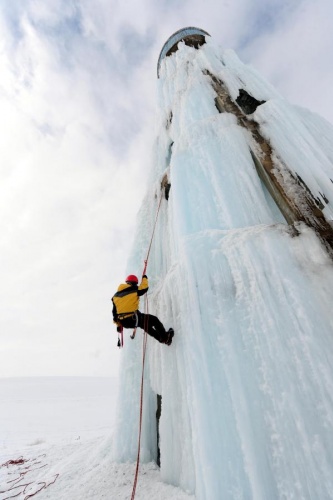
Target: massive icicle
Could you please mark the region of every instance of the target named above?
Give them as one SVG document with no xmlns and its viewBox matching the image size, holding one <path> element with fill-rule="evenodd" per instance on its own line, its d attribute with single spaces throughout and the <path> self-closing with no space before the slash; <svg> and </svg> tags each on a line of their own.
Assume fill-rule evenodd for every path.
<svg viewBox="0 0 333 500">
<path fill-rule="evenodd" d="M 300 224 L 300 236 L 294 238 L 258 177 L 249 150 L 250 134 L 238 126 L 233 114 L 219 114 L 214 103 L 214 92 L 202 70 L 207 69 L 227 83 L 232 98 L 236 99 L 240 86 L 265 102 L 254 114 L 278 156 L 300 170 L 308 186 L 319 195 L 324 191 L 326 199 L 325 214 L 332 219 L 333 187 L 333 127 L 318 116 L 288 104 L 254 70 L 243 65 L 232 51 L 220 51 L 209 41 L 199 51 L 180 43 L 178 51 L 162 62 L 159 83 L 159 111 L 160 123 L 152 180 L 138 218 L 138 231 L 127 272 L 140 274 L 150 237 L 160 193 L 160 181 L 167 172 L 171 186 L 169 201 L 163 200 L 148 269 L 150 281 L 150 311 L 160 317 L 167 327 L 173 326 L 176 334 L 170 349 L 149 338 L 145 383 L 145 402 L 142 459 L 148 461 L 156 458 L 156 394 L 162 394 L 161 441 L 161 478 L 194 493 L 199 500 L 303 498 L 333 498 L 333 371 L 332 264 L 313 231 Z M 135 341 L 126 340 L 121 371 L 121 387 L 114 447 L 115 459 L 135 461 L 137 448 L 140 382 L 142 362 L 140 332 Z"/>
</svg>

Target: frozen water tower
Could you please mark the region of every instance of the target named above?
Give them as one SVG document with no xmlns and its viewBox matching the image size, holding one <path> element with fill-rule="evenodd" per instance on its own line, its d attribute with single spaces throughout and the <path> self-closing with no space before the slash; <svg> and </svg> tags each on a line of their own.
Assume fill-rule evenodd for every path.
<svg viewBox="0 0 333 500">
<path fill-rule="evenodd" d="M 177 31 L 169 37 L 163 46 L 158 59 L 157 70 L 157 78 L 166 82 L 175 77 L 175 72 L 183 71 L 182 80 L 184 87 L 186 78 L 190 78 L 194 86 L 194 80 L 205 78 L 201 83 L 202 92 L 209 87 L 215 104 L 215 112 L 233 114 L 236 118 L 237 124 L 250 139 L 249 144 L 250 162 L 254 167 L 266 190 L 286 222 L 292 227 L 292 231 L 297 234 L 297 223 L 302 222 L 313 228 L 331 254 L 333 247 L 333 233 L 329 201 L 326 195 L 332 186 L 329 181 L 318 185 L 318 179 L 308 178 L 302 168 L 289 159 L 285 160 L 274 146 L 274 141 L 268 138 L 256 113 L 257 109 L 278 96 L 277 92 L 265 82 L 252 69 L 241 63 L 233 51 L 217 51 L 208 32 L 196 27 L 187 27 Z M 180 67 L 177 59 L 168 66 L 168 59 L 172 59 L 179 49 L 181 42 L 198 50 L 202 55 L 196 57 L 196 69 L 194 70 L 192 56 Z M 283 100 L 279 98 L 274 106 L 282 107 L 275 112 L 279 120 L 287 119 L 283 114 Z M 292 147 L 297 146 L 298 136 L 294 134 L 288 138 Z M 171 108 L 169 114 L 169 125 L 174 117 L 175 109 Z M 194 98 L 190 105 L 193 109 L 197 104 Z M 209 40 L 211 51 L 204 49 Z M 164 62 L 166 71 L 163 75 L 162 67 Z M 272 112 L 272 123 L 277 119 Z M 266 85 L 265 96 L 262 95 L 262 90 Z M 234 64 L 239 67 L 234 74 Z M 303 151 L 299 145 L 301 156 Z M 187 65 L 186 72 L 183 65 Z"/>
</svg>

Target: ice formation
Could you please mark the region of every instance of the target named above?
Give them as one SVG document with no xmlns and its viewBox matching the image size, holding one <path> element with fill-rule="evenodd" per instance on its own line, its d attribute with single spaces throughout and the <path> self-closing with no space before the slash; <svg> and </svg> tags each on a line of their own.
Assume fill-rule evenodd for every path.
<svg viewBox="0 0 333 500">
<path fill-rule="evenodd" d="M 333 127 L 321 117 L 288 103 L 252 68 L 243 64 L 233 51 L 220 49 L 209 39 L 199 50 L 180 43 L 177 52 L 162 61 L 158 83 L 158 130 L 153 160 L 154 166 L 144 202 L 139 214 L 135 242 L 128 264 L 128 273 L 141 273 L 161 192 L 161 181 L 166 173 L 171 186 L 168 201 L 163 198 L 148 267 L 150 283 L 149 310 L 160 317 L 166 327 L 173 326 L 176 332 L 172 347 L 164 346 L 149 338 L 145 374 L 143 431 L 141 459 L 146 462 L 156 459 L 156 394 L 163 395 L 160 428 L 161 479 L 194 494 L 198 500 L 243 499 L 333 499 L 333 266 L 327 252 L 312 229 L 300 223 L 298 236 L 292 235 L 282 215 L 259 178 L 250 155 L 251 136 L 230 113 L 219 113 L 214 102 L 215 94 L 204 73 L 206 69 L 224 81 L 234 101 L 241 87 L 265 102 L 253 114 L 278 158 L 292 166 L 317 197 L 324 193 L 327 201 L 323 210 L 328 220 L 333 217 Z M 117 426 L 113 452 L 117 461 L 136 461 L 142 353 L 141 335 L 139 331 L 134 342 L 126 335 L 121 368 Z"/>
</svg>

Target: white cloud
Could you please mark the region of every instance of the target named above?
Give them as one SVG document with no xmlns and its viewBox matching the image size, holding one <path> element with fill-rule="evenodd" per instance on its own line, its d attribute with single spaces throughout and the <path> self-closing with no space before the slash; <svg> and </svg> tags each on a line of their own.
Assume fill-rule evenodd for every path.
<svg viewBox="0 0 333 500">
<path fill-rule="evenodd" d="M 301 105 L 319 113 L 333 123 L 333 98 L 330 90 L 333 79 L 333 70 L 331 62 L 333 55 L 333 34 L 331 29 L 333 18 L 333 3 L 329 0 L 304 0 L 299 2 L 291 2 L 296 8 L 286 11 L 280 23 L 276 25 L 274 30 L 258 33 L 258 36 L 250 41 L 248 47 L 244 49 L 245 58 L 250 61 L 279 89 L 283 96 L 292 102 Z"/>
<path fill-rule="evenodd" d="M 112 329 L 110 297 L 115 286 L 126 264 L 126 239 L 135 222 L 134 218 L 144 187 L 144 175 L 140 176 L 139 161 L 128 158 L 128 148 L 140 131 L 124 120 L 126 107 L 125 90 L 113 88 L 112 71 L 107 71 L 105 60 L 99 67 L 97 63 L 101 57 L 98 48 L 89 46 L 89 54 L 94 60 L 97 72 L 90 73 L 92 63 L 84 64 L 81 41 L 72 40 L 71 64 L 62 61 L 58 51 L 58 41 L 46 35 L 26 13 L 20 20 L 21 36 L 14 44 L 7 29 L 7 36 L 10 41 L 3 65 L 5 78 L 1 98 L 1 164 L 5 166 L 1 173 L 0 212 L 3 228 L 0 245 L 3 268 L 0 296 L 3 307 L 1 357 L 2 376 L 25 373 L 29 365 L 29 374 L 38 374 L 44 365 L 42 360 L 64 352 L 87 351 L 111 338 Z M 50 373 L 86 373 L 86 364 L 77 360 L 68 369 L 61 363 L 57 366 L 50 364 Z M 110 373 L 106 357 L 99 367 L 99 373 Z M 119 208 L 129 192 L 125 210 Z M 26 356 L 33 358 L 31 363 L 21 360 Z M 38 24 L 46 17 L 38 16 Z M 56 16 L 52 11 L 52 24 Z"/>
</svg>

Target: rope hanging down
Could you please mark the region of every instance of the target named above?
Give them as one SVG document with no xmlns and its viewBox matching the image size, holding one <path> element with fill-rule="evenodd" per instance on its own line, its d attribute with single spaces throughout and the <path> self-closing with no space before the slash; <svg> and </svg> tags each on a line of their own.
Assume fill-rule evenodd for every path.
<svg viewBox="0 0 333 500">
<path fill-rule="evenodd" d="M 160 209 L 163 196 L 163 191 L 162 191 L 159 202 L 156 215 L 154 224 L 151 238 L 147 254 L 146 258 L 144 262 L 145 266 L 144 264 L 143 276 L 144 274 L 145 276 L 148 263 L 148 261 L 151 249 L 154 236 L 157 222 Z"/>
<path fill-rule="evenodd" d="M 138 478 L 139 467 L 140 459 L 141 437 L 142 424 L 143 406 L 143 398 L 144 376 L 144 372 L 146 352 L 147 340 L 148 320 L 149 308 L 148 301 L 148 297 L 145 293 L 145 305 L 144 309 L 145 313 L 145 319 L 143 339 L 142 371 L 141 381 L 140 398 L 139 428 L 138 447 L 137 457 L 136 468 L 132 492 L 131 500 L 134 500 L 135 496 Z M 144 267 L 142 275 L 146 274 L 147 267 L 152 244 L 154 236 L 159 213 L 163 196 L 163 191 L 162 191 L 159 202 L 156 215 L 151 238 L 146 258 L 144 262 Z"/>
</svg>

